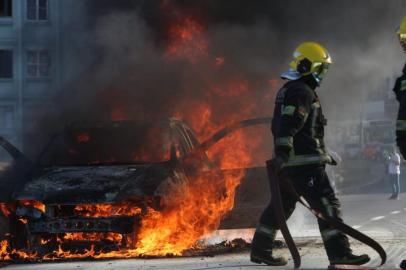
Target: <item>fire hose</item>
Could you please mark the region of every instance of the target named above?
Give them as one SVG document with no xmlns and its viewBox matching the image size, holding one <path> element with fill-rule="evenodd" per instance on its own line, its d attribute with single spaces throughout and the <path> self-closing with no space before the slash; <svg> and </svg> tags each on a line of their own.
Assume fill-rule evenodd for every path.
<svg viewBox="0 0 406 270">
<path fill-rule="evenodd" d="M 294 261 L 294 268 L 296 269 L 300 268 L 301 262 L 300 255 L 286 223 L 286 218 L 284 213 L 281 195 L 281 185 L 287 193 L 291 195 L 314 215 L 318 218 L 328 223 L 332 227 L 370 247 L 376 251 L 382 259 L 379 267 L 386 263 L 386 253 L 379 243 L 357 230 L 336 219 L 323 214 L 314 202 L 305 199 L 299 195 L 289 179 L 285 178 L 281 181 L 276 168 L 277 168 L 273 160 L 269 160 L 267 163 L 267 168 L 271 191 L 272 195 L 271 202 L 279 227 Z M 351 265 L 330 265 L 328 269 L 350 269 L 354 270 L 361 269 L 365 270 L 374 269 L 370 267 Z"/>
<path fill-rule="evenodd" d="M 271 124 L 273 118 L 269 117 L 265 117 L 263 118 L 256 118 L 239 121 L 226 126 L 226 127 L 217 132 L 209 139 L 205 141 L 199 146 L 199 150 L 204 151 L 205 151 L 217 142 L 219 141 L 234 131 L 241 128 L 245 128 L 251 126 L 265 124 Z"/>
<path fill-rule="evenodd" d="M 378 253 L 381 259 L 379 267 L 385 264 L 387 256 L 383 248 L 374 240 L 366 235 L 342 222 L 334 218 L 325 215 L 317 208 L 315 203 L 305 199 L 299 195 L 289 179 L 283 179 L 283 188 L 313 214 L 318 218 L 325 221 L 332 227 L 370 247 Z M 286 223 L 286 218 L 284 212 L 280 190 L 280 180 L 276 167 L 273 160 L 267 161 L 267 170 L 272 196 L 271 203 L 273 206 L 279 227 L 294 261 L 295 270 L 299 268 L 301 264 L 301 260 L 300 255 Z M 215 134 L 208 140 L 202 143 L 195 151 L 204 151 L 214 144 L 222 139 L 237 129 L 262 124 L 270 124 L 273 118 L 267 117 L 265 118 L 257 118 L 240 121 L 229 125 Z M 329 269 L 333 270 L 337 269 L 360 270 L 371 270 L 376 269 L 371 267 L 352 265 L 330 265 Z"/>
</svg>

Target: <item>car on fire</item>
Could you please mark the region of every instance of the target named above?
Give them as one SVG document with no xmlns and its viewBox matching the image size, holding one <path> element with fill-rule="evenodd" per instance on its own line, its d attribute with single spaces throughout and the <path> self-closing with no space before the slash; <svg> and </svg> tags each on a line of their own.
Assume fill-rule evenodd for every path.
<svg viewBox="0 0 406 270">
<path fill-rule="evenodd" d="M 186 125 L 183 121 L 171 118 L 164 121 L 149 123 L 139 123 L 126 121 L 71 125 L 55 135 L 44 148 L 36 161 L 32 161 L 4 138 L 0 138 L 0 144 L 14 159 L 1 175 L 0 209 L 4 216 L 2 225 L 8 230 L 1 236 L 8 239 L 10 248 L 18 250 L 28 250 L 41 254 L 47 254 L 50 250 L 57 249 L 62 239 L 73 240 L 64 242 L 68 250 L 70 246 L 88 248 L 89 241 L 78 241 L 78 234 L 96 234 L 100 235 L 92 244 L 100 248 L 113 250 L 122 247 L 134 247 L 141 221 L 148 208 L 160 211 L 165 207 L 162 198 L 168 190 L 168 184 L 177 184 L 181 175 L 186 178 L 198 174 L 216 174 L 220 179 L 223 173 L 208 157 L 205 151 L 224 137 L 235 130 L 249 125 L 269 124 L 270 118 L 249 119 L 227 126 L 201 144 L 192 129 Z M 121 235 L 120 241 L 112 241 L 111 237 L 117 234 Z"/>
</svg>

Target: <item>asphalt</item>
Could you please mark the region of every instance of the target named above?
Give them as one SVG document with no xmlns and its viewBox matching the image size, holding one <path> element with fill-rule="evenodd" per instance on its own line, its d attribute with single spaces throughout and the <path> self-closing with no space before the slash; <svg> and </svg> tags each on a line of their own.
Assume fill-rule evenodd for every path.
<svg viewBox="0 0 406 270">
<path fill-rule="evenodd" d="M 379 269 L 397 269 L 401 260 L 406 257 L 406 193 L 400 195 L 400 200 L 388 200 L 389 194 L 375 194 L 342 196 L 341 200 L 343 204 L 343 216 L 346 223 L 373 237 L 380 242 L 387 252 L 388 256 L 388 263 Z M 266 266 L 252 264 L 249 260 L 249 252 L 226 254 L 210 257 L 169 258 L 157 259 L 141 259 L 98 261 L 84 261 L 32 264 L 9 265 L 3 268 L 9 270 L 70 270 L 74 269 L 81 270 L 133 270 L 166 269 L 189 270 L 220 269 L 293 269 L 292 263 L 285 267 L 271 268 Z M 289 225 L 297 242 L 302 243 L 300 250 L 302 257 L 302 269 L 327 269 L 328 262 L 321 242 L 315 219 L 304 209 L 299 207 L 289 221 Z M 352 247 L 355 253 L 368 253 L 373 258 L 371 265 L 378 264 L 378 256 L 373 251 L 357 242 L 352 242 Z M 223 231 L 215 233 L 215 238 L 242 236 L 246 238 L 251 238 L 252 230 L 242 231 Z M 285 248 L 276 252 L 289 257 L 289 255 Z"/>
</svg>

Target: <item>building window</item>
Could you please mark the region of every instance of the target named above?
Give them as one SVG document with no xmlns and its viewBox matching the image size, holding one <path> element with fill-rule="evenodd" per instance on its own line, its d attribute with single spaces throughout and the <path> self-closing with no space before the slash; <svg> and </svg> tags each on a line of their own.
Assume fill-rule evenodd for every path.
<svg viewBox="0 0 406 270">
<path fill-rule="evenodd" d="M 49 77 L 50 75 L 50 70 L 51 62 L 50 55 L 48 50 L 29 50 L 27 53 L 27 76 L 30 77 L 34 78 L 45 77 Z"/>
<path fill-rule="evenodd" d="M 0 0 L 0 17 L 11 17 L 12 15 L 12 0 Z"/>
<path fill-rule="evenodd" d="M 0 129 L 13 129 L 14 127 L 14 107 L 12 106 L 0 106 Z"/>
<path fill-rule="evenodd" d="M 27 18 L 28 20 L 39 21 L 44 21 L 48 20 L 48 0 L 26 0 L 27 6 Z"/>
<path fill-rule="evenodd" d="M 12 78 L 13 76 L 13 54 L 12 50 L 1 50 L 0 48 L 0 79 L 5 79 Z"/>
</svg>

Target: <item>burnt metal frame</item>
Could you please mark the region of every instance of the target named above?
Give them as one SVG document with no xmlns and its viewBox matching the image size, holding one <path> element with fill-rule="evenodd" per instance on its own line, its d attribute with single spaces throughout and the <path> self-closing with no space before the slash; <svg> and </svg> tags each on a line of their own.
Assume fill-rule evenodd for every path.
<svg viewBox="0 0 406 270">
<path fill-rule="evenodd" d="M 28 224 L 28 230 L 30 234 L 43 234 L 41 233 L 53 234 L 77 232 L 114 232 L 124 234 L 128 234 L 133 232 L 135 226 L 139 221 L 139 217 L 131 217 L 124 216 L 120 217 L 106 217 L 94 218 L 90 217 L 76 218 L 57 218 L 51 219 L 29 220 L 27 226 Z"/>
</svg>

